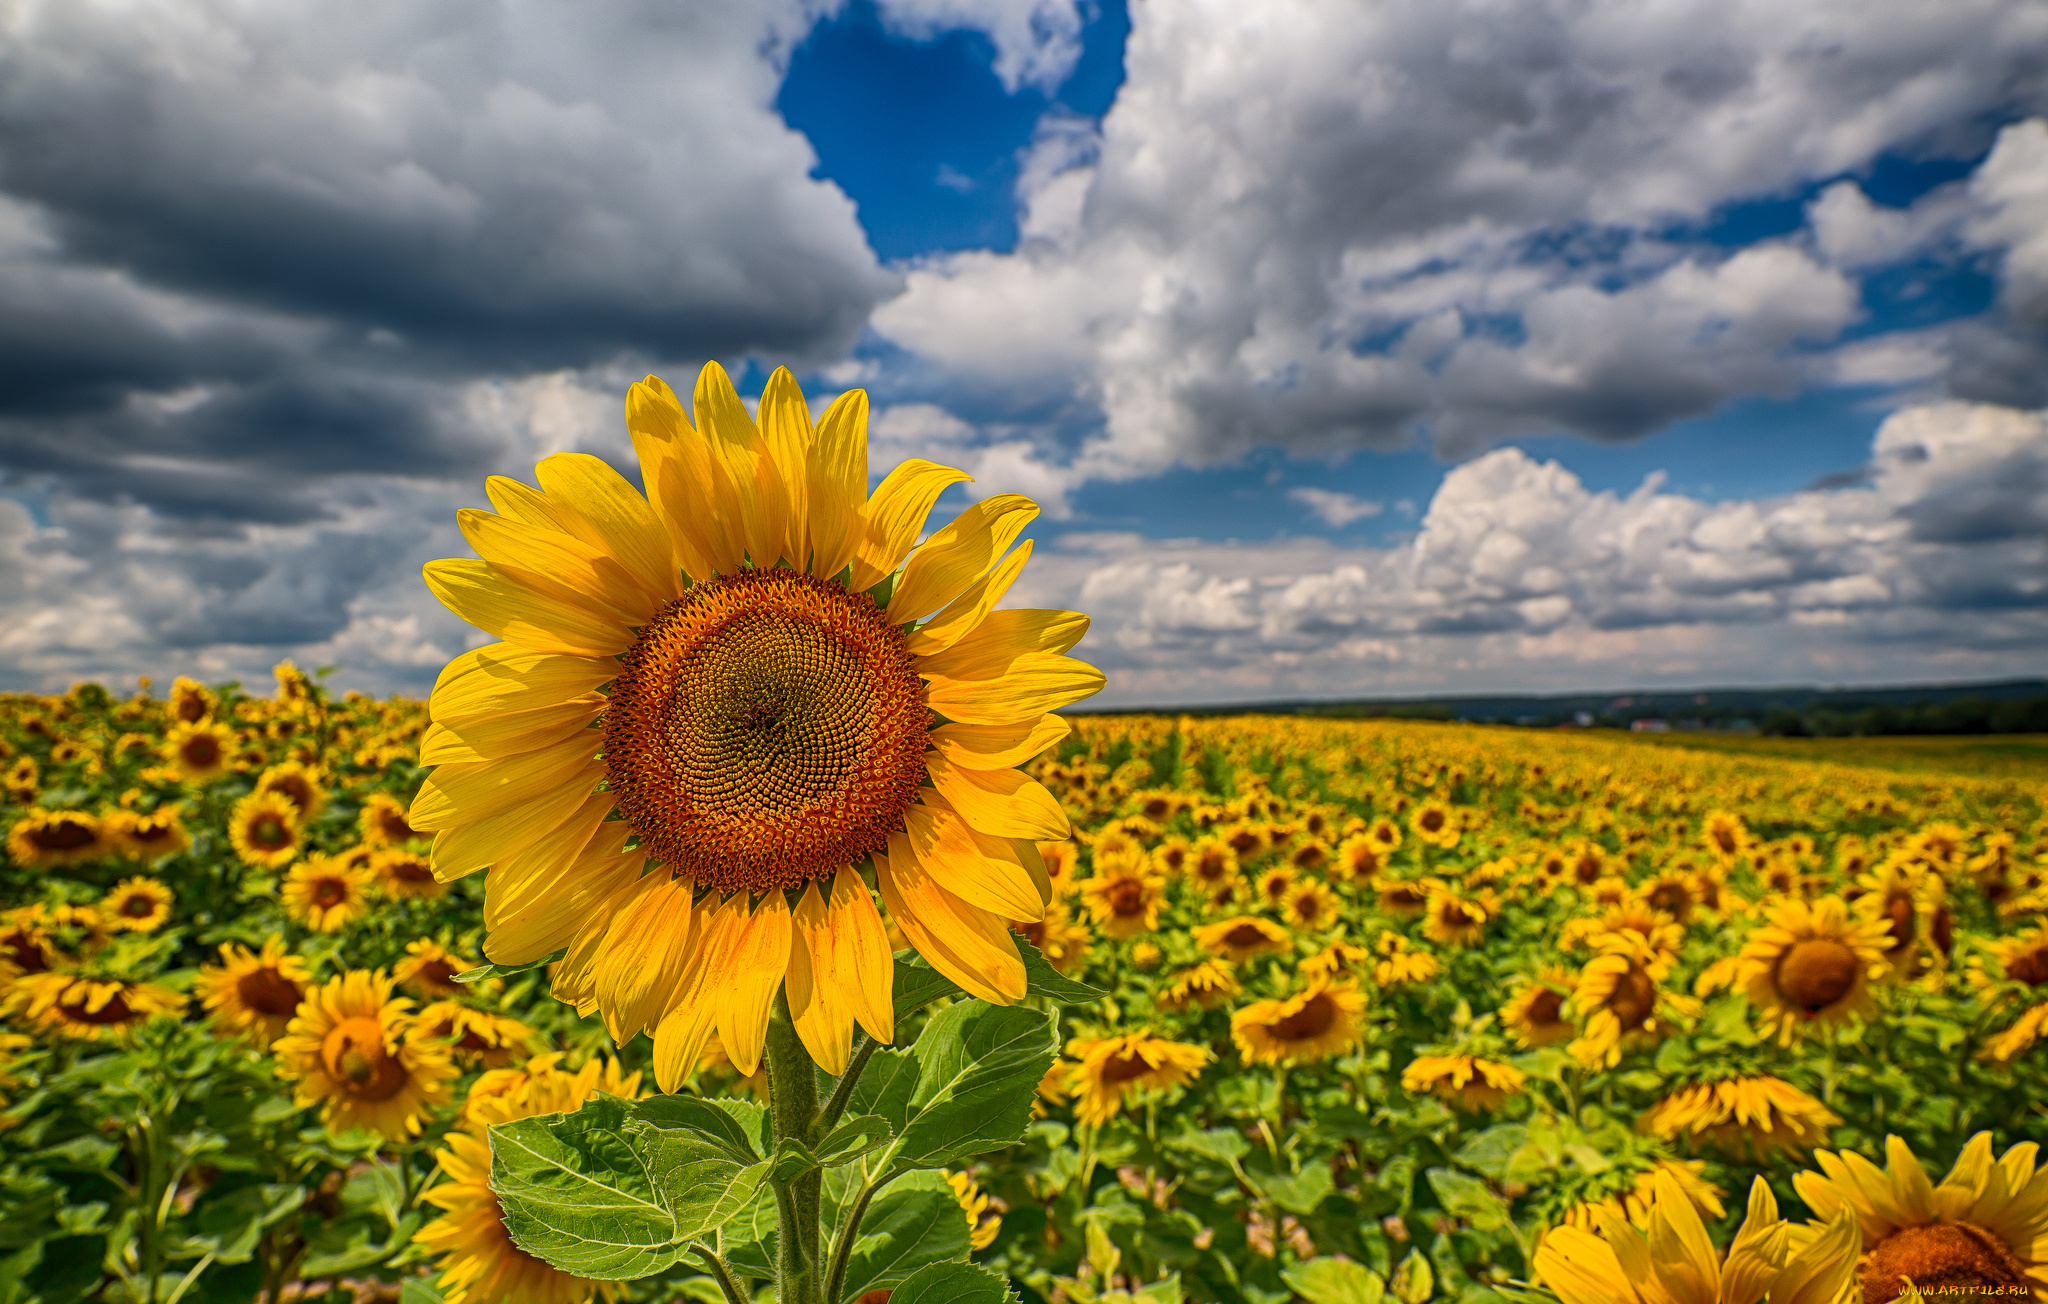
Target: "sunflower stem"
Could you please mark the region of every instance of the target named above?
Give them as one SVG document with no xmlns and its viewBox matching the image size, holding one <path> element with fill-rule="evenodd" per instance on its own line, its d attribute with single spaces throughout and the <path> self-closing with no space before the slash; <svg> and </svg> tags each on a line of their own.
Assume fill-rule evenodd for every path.
<svg viewBox="0 0 2048 1304">
<path fill-rule="evenodd" d="M 822 1304 L 819 1243 L 822 1199 L 822 1170 L 815 1168 L 788 1181 L 775 1183 L 781 1229 L 778 1253 L 778 1304 Z M 807 1145 L 811 1142 L 810 1128 L 818 1115 L 817 1070 L 790 1018 L 786 998 L 779 992 L 766 1035 L 765 1060 L 769 1078 L 770 1120 L 775 1140 L 792 1139 Z"/>
<path fill-rule="evenodd" d="M 821 1137 L 836 1125 L 847 1107 L 853 1090 L 861 1074 L 881 1043 L 862 1031 L 845 1071 L 838 1080 L 831 1095 L 819 1112 L 812 1126 L 812 1136 Z"/>
</svg>

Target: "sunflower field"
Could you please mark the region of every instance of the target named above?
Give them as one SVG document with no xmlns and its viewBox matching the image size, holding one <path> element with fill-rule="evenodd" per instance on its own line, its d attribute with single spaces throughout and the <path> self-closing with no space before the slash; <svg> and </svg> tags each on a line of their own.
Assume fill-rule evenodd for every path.
<svg viewBox="0 0 2048 1304">
<path fill-rule="evenodd" d="M 1021 768 L 1060 798 L 1075 835 L 1039 846 L 1054 891 L 1043 921 L 1016 926 L 1034 981 L 1022 1008 L 1058 1013 L 1057 1057 L 1023 1062 L 1022 1135 L 882 1188 L 832 1287 L 848 1303 L 947 1297 L 904 1287 L 921 1265 L 970 1256 L 1024 1301 L 1402 1302 L 1882 1300 L 1913 1293 L 2048 1296 L 2048 1174 L 2034 1165 L 2048 1112 L 2048 837 L 2038 773 L 1997 777 L 1728 754 L 1596 734 L 1262 717 L 1085 716 Z M 701 1098 L 758 1123 L 766 1068 L 743 1075 L 713 1034 L 671 1092 L 657 1091 L 651 1046 L 550 993 L 563 967 L 483 967 L 486 893 L 480 876 L 441 882 L 409 817 L 421 784 L 425 703 L 334 695 L 287 663 L 266 695 L 180 679 L 164 697 L 82 684 L 63 696 L 0 696 L 0 1013 L 0 1304 L 213 1301 L 724 1301 L 771 1290 L 773 1239 L 743 1212 L 717 1228 L 717 1257 L 581 1276 L 552 1266 L 506 1228 L 491 1152 L 504 1127 L 613 1100 Z M 910 1061 L 921 1032 L 982 1004 L 955 991 L 902 1014 L 870 1065 Z M 900 998 L 912 948 L 890 919 Z M 827 1222 L 847 1214 L 826 1180 Z"/>
</svg>

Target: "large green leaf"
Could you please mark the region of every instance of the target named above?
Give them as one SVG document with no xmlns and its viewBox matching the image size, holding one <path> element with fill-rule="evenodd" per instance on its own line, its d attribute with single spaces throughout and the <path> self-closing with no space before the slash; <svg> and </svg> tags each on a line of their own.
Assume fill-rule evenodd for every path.
<svg viewBox="0 0 2048 1304">
<path fill-rule="evenodd" d="M 1433 1168 L 1426 1171 L 1425 1176 L 1446 1213 L 1465 1220 L 1479 1231 L 1497 1231 L 1510 1225 L 1512 1220 L 1508 1205 L 1480 1179 L 1447 1168 Z"/>
<path fill-rule="evenodd" d="M 1325 1164 L 1315 1164 L 1299 1174 L 1284 1175 L 1247 1173 L 1247 1179 L 1278 1207 L 1289 1212 L 1304 1215 L 1314 1212 L 1321 1201 L 1331 1194 L 1334 1184 L 1330 1169 Z"/>
<path fill-rule="evenodd" d="M 652 1275 L 674 1265 L 683 1254 L 675 1219 L 658 1196 L 641 1158 L 625 1133 L 631 1106 L 615 1097 L 596 1095 L 574 1114 L 540 1115 L 490 1127 L 493 1156 L 491 1187 L 498 1196 L 506 1231 L 519 1248 L 566 1272 L 599 1280 L 630 1280 Z"/>
<path fill-rule="evenodd" d="M 944 1174 L 933 1169 L 904 1174 L 875 1197 L 868 1209 L 849 1257 L 843 1300 L 856 1300 L 867 1291 L 895 1286 L 920 1269 L 933 1263 L 967 1260 L 971 1248 L 968 1223 Z"/>
<path fill-rule="evenodd" d="M 721 1138 L 689 1127 L 661 1127 L 637 1118 L 624 1122 L 625 1135 L 641 1157 L 655 1194 L 673 1218 L 673 1238 L 685 1242 L 703 1238 L 747 1207 L 770 1171 L 766 1161 L 740 1162 Z"/>
<path fill-rule="evenodd" d="M 908 1051 L 880 1050 L 873 1055 L 850 1093 L 847 1108 L 849 1113 L 874 1115 L 883 1118 L 899 1133 L 908 1121 L 911 1096 L 916 1087 L 919 1074 L 918 1063 Z"/>
<path fill-rule="evenodd" d="M 962 989 L 920 960 L 915 963 L 898 960 L 894 962 L 893 1005 L 896 1020 L 901 1021 L 909 1014 L 937 999 L 964 994 Z"/>
<path fill-rule="evenodd" d="M 750 1102 L 713 1100 L 688 1095 L 662 1095 L 635 1103 L 630 1108 L 631 1117 L 659 1128 L 682 1128 L 696 1131 L 716 1140 L 726 1148 L 735 1160 L 750 1161 L 766 1157 L 761 1142 L 765 1134 L 765 1111 Z M 746 1106 L 746 1111 L 730 1109 L 728 1105 Z"/>
<path fill-rule="evenodd" d="M 1034 944 L 1018 936 L 1015 940 L 1026 970 L 1028 994 L 1071 1004 L 1096 1001 L 1107 995 L 1105 991 L 1066 977 L 1053 968 Z"/>
<path fill-rule="evenodd" d="M 931 1019 L 912 1051 L 920 1074 L 910 1101 L 914 1114 L 902 1130 L 893 1157 L 904 1166 L 934 1166 L 1015 1143 L 1025 1128 L 1038 1084 L 1058 1051 L 1054 1014 L 1018 1006 L 998 1007 L 976 1000 L 950 1006 Z"/>
<path fill-rule="evenodd" d="M 1385 1291 L 1385 1283 L 1378 1274 L 1355 1262 L 1333 1257 L 1318 1257 L 1282 1270 L 1282 1278 L 1292 1291 L 1310 1304 L 1381 1304 Z"/>
<path fill-rule="evenodd" d="M 893 1290 L 889 1304 L 1005 1304 L 1015 1298 L 1004 1279 L 988 1270 L 963 1261 L 928 1265 L 914 1273 Z"/>
<path fill-rule="evenodd" d="M 777 1270 L 778 1214 L 772 1186 L 762 1183 L 744 1208 L 719 1228 L 717 1235 L 717 1251 L 739 1272 L 757 1278 L 774 1278 Z"/>
</svg>

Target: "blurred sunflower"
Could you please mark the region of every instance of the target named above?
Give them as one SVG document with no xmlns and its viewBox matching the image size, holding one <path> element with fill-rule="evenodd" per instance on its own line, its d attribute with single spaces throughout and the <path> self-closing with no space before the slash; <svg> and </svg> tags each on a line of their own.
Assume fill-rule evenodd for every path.
<svg viewBox="0 0 2048 1304">
<path fill-rule="evenodd" d="M 1664 990 L 1660 985 L 1670 970 L 1670 964 L 1633 933 L 1612 934 L 1579 974 L 1570 1003 L 1584 1024 L 1582 1033 L 1567 1049 L 1588 1067 L 1614 1067 L 1629 1047 L 1667 1035 L 1677 1017 L 1697 1012 L 1698 1004 L 1693 999 Z"/>
<path fill-rule="evenodd" d="M 369 876 L 387 896 L 400 899 L 423 899 L 441 897 L 449 891 L 449 885 L 435 878 L 430 860 L 426 855 L 401 847 L 393 847 L 376 853 L 369 861 Z"/>
<path fill-rule="evenodd" d="M 290 801 L 298 813 L 298 822 L 303 823 L 316 817 L 324 807 L 327 795 L 314 770 L 296 761 L 284 761 L 269 767 L 261 774 L 253 790 L 258 793 L 276 793 Z"/>
<path fill-rule="evenodd" d="M 2048 925 L 2036 925 L 2030 930 L 1991 942 L 1987 949 L 1996 973 L 1979 970 L 1972 974 L 1973 984 L 1982 990 L 1988 1004 L 1997 1009 L 2007 1003 L 2005 992 L 2022 989 L 2031 1000 L 2048 986 Z M 2013 1023 L 1986 1042 L 1985 1056 L 2007 1064 L 2048 1035 L 2048 1001 L 2042 1001 L 2025 1010 Z M 2014 984 L 2001 991 L 2002 984 Z"/>
<path fill-rule="evenodd" d="M 1375 847 L 1383 858 L 1390 855 L 1402 845 L 1403 837 L 1399 825 L 1389 817 L 1382 816 L 1373 820 L 1362 835 Z"/>
<path fill-rule="evenodd" d="M 364 844 L 374 847 L 405 847 L 415 841 L 432 836 L 415 830 L 408 821 L 408 805 L 391 794 L 379 792 L 371 794 L 358 813 L 358 829 Z"/>
<path fill-rule="evenodd" d="M 1190 849 L 1189 841 L 1185 837 L 1173 836 L 1164 839 L 1152 854 L 1152 863 L 1161 874 L 1171 878 L 1178 877 L 1185 873 Z"/>
<path fill-rule="evenodd" d="M 1740 817 L 1726 810 L 1716 810 L 1709 813 L 1702 827 L 1701 837 L 1706 849 L 1723 863 L 1733 861 L 1749 850 L 1753 840 Z"/>
<path fill-rule="evenodd" d="M 1841 899 L 1829 896 L 1812 904 L 1793 898 L 1771 909 L 1767 924 L 1751 932 L 1741 952 L 1742 967 L 1736 980 L 1761 1016 L 1765 1032 L 1786 1046 L 1809 1028 L 1874 1015 L 1876 1008 L 1868 987 L 1872 971 L 1882 971 L 1884 947 L 1891 936 L 1888 919 L 1856 920 Z"/>
<path fill-rule="evenodd" d="M 1994 1162 L 1990 1132 L 1979 1132 L 1969 1140 L 1948 1176 L 1936 1187 L 1906 1143 L 1896 1136 L 1886 1138 L 1887 1167 L 1881 1170 L 1858 1154 L 1817 1151 L 1814 1157 L 1822 1172 L 1801 1172 L 1792 1179 L 1797 1194 L 1822 1218 L 1851 1213 L 1861 1228 L 1863 1251 L 1856 1270 L 1866 1301 L 1888 1300 L 1898 1293 L 1901 1278 L 1910 1279 L 1922 1294 L 2012 1295 L 2048 1301 L 2048 1169 L 2036 1175 L 2034 1142 L 2016 1144 Z"/>
<path fill-rule="evenodd" d="M 392 975 L 396 984 L 424 999 L 435 999 L 460 995 L 466 989 L 454 980 L 457 975 L 477 966 L 475 962 L 455 954 L 431 939 L 419 939 L 407 944 L 405 956 L 394 965 Z"/>
<path fill-rule="evenodd" d="M 1193 931 L 1193 936 L 1198 945 L 1233 962 L 1241 962 L 1254 956 L 1285 951 L 1291 946 L 1291 936 L 1283 927 L 1258 917 L 1244 915 L 1197 927 Z"/>
<path fill-rule="evenodd" d="M 1158 1002 L 1161 1008 L 1173 1011 L 1184 1011 L 1193 1006 L 1212 1009 L 1226 1003 L 1242 989 L 1227 960 L 1207 960 L 1177 973 L 1160 988 Z"/>
<path fill-rule="evenodd" d="M 1326 929 L 1338 920 L 1342 904 L 1334 892 L 1315 879 L 1306 879 L 1297 883 L 1287 894 L 1282 904 L 1282 915 L 1291 925 L 1308 930 Z"/>
<path fill-rule="evenodd" d="M 47 971 L 59 960 L 61 953 L 48 931 L 48 922 L 45 909 L 37 904 L 13 909 L 0 918 L 0 978 Z"/>
<path fill-rule="evenodd" d="M 217 697 L 201 684 L 185 676 L 180 676 L 174 681 L 165 705 L 166 713 L 172 721 L 184 724 L 195 724 L 212 715 L 217 703 Z"/>
<path fill-rule="evenodd" d="M 1120 1111 L 1125 1094 L 1139 1089 L 1168 1089 L 1190 1082 L 1214 1056 L 1207 1048 L 1154 1037 L 1142 1031 L 1106 1038 L 1083 1038 L 1070 1041 L 1065 1052 L 1076 1061 L 1069 1072 L 1068 1089 L 1077 1095 L 1076 1119 L 1084 1125 L 1101 1127 Z"/>
<path fill-rule="evenodd" d="M 108 821 L 108 831 L 120 852 L 147 865 L 187 850 L 191 844 L 177 805 L 169 805 L 150 813 L 122 811 Z"/>
<path fill-rule="evenodd" d="M 1278 912 L 1283 910 L 1286 900 L 1296 881 L 1296 870 L 1284 864 L 1270 867 L 1255 875 L 1253 895 L 1261 907 Z"/>
<path fill-rule="evenodd" d="M 1447 804 L 1436 800 L 1429 800 L 1420 804 L 1410 815 L 1408 827 L 1421 841 L 1445 850 L 1455 849 L 1460 839 L 1461 832 L 1457 819 Z"/>
<path fill-rule="evenodd" d="M 146 982 L 95 978 L 79 974 L 50 972 L 26 975 L 16 982 L 24 1015 L 36 1029 L 74 1040 L 122 1040 L 157 1014 L 176 1015 L 183 1010 L 187 998 L 166 986 Z"/>
<path fill-rule="evenodd" d="M 1429 891 L 1426 903 L 1423 932 L 1429 939 L 1443 945 L 1474 947 L 1484 940 L 1486 922 L 1496 912 L 1493 903 L 1486 897 L 1463 897 L 1446 885 L 1438 885 Z"/>
<path fill-rule="evenodd" d="M 27 806 L 34 805 L 39 794 L 40 771 L 34 759 L 26 755 L 15 759 L 0 779 L 0 793 L 4 793 L 7 800 L 19 805 Z"/>
<path fill-rule="evenodd" d="M 1101 689 L 1102 673 L 1066 656 L 1089 622 L 1073 612 L 993 609 L 1028 560 L 1030 543 L 1008 550 L 1038 509 L 1018 494 L 975 502 L 906 557 L 937 494 L 965 474 L 913 459 L 868 495 L 864 392 L 842 393 L 815 430 L 795 380 L 778 368 L 752 418 L 721 368 L 708 363 L 695 387 L 695 426 L 669 388 L 651 376 L 629 392 L 626 415 L 649 498 L 594 455 L 556 453 L 537 466 L 540 491 L 501 477 L 486 485 L 499 514 L 464 510 L 457 520 L 483 560 L 430 562 L 426 583 L 458 615 L 506 641 L 457 657 L 436 683 L 422 761 L 436 766 L 409 811 L 412 827 L 435 832 L 434 869 L 447 880 L 493 865 L 486 891 L 487 958 L 523 964 L 566 946 L 553 991 L 582 1010 L 601 1010 L 615 1039 L 654 1032 L 656 1080 L 668 1090 L 688 1072 L 714 1028 L 743 1073 L 758 1068 L 773 1000 L 785 983 L 797 1034 L 828 1074 L 844 1071 L 856 1019 L 881 1041 L 893 1038 L 893 966 L 879 910 L 857 867 L 869 860 L 889 915 L 933 966 L 974 995 L 1003 1004 L 1023 996 L 1026 976 L 1007 923 L 1041 919 L 1051 890 L 1036 844 L 1070 836 L 1070 824 L 1051 792 L 1013 767 L 1040 755 L 1071 729 L 1050 712 Z"/>
<path fill-rule="evenodd" d="M 247 1035 L 266 1048 L 280 1038 L 315 979 L 305 960 L 286 951 L 282 937 L 273 933 L 258 952 L 233 942 L 220 945 L 220 966 L 202 966 L 193 987 L 216 1028 L 230 1035 Z"/>
<path fill-rule="evenodd" d="M 14 823 L 7 838 L 7 852 L 19 867 L 30 870 L 58 868 L 90 861 L 109 853 L 114 847 L 99 818 L 83 810 L 48 810 L 32 806 L 24 817 Z"/>
<path fill-rule="evenodd" d="M 1625 901 L 1612 906 L 1595 918 L 1587 940 L 1596 948 L 1611 936 L 1629 934 L 1641 939 L 1649 949 L 1666 961 L 1675 961 L 1685 938 L 1685 927 L 1667 914 L 1652 907 L 1644 900 Z"/>
<path fill-rule="evenodd" d="M 1254 1002 L 1232 1013 L 1232 1037 L 1245 1063 L 1295 1067 L 1343 1054 L 1359 1044 L 1365 1000 L 1358 988 L 1314 977 L 1300 993 L 1283 999 Z"/>
<path fill-rule="evenodd" d="M 392 997 L 392 980 L 382 971 L 352 970 L 308 992 L 282 1038 L 273 1045 L 280 1076 L 294 1083 L 299 1105 L 321 1104 L 323 1120 L 335 1135 L 357 1127 L 371 1129 L 397 1144 L 420 1132 L 427 1110 L 450 1099 L 447 1084 L 458 1074 L 443 1043 L 410 1035 L 410 1000 Z"/>
<path fill-rule="evenodd" d="M 165 760 L 176 769 L 182 781 L 189 785 L 203 785 L 224 777 L 230 772 L 237 741 L 234 731 L 209 719 L 175 728 L 167 734 L 164 749 Z"/>
<path fill-rule="evenodd" d="M 1322 950 L 1304 960 L 1300 967 L 1303 974 L 1309 977 L 1362 973 L 1373 954 L 1370 948 L 1349 943 L 1340 936 L 1332 941 Z"/>
<path fill-rule="evenodd" d="M 1378 844 L 1362 832 L 1345 838 L 1339 845 L 1330 870 L 1331 877 L 1339 882 L 1362 885 L 1371 883 L 1381 874 L 1385 863 L 1384 854 Z"/>
<path fill-rule="evenodd" d="M 335 857 L 313 856 L 295 865 L 288 871 L 280 890 L 280 899 L 287 916 L 317 932 L 337 932 L 369 913 L 368 874 L 348 869 Z"/>
<path fill-rule="evenodd" d="M 1440 884 L 1434 879 L 1409 880 L 1383 876 L 1375 884 L 1378 905 L 1381 911 L 1396 918 L 1413 918 L 1421 916 L 1428 907 L 1430 892 Z"/>
<path fill-rule="evenodd" d="M 1046 874 L 1057 890 L 1071 881 L 1078 862 L 1077 844 L 1071 840 L 1039 842 L 1038 849 Z"/>
<path fill-rule="evenodd" d="M 524 1056 L 535 1035 L 534 1030 L 518 1020 L 467 1006 L 456 1000 L 443 1000 L 424 1006 L 413 1019 L 408 1036 L 446 1042 L 456 1061 L 467 1068 L 503 1069 Z"/>
<path fill-rule="evenodd" d="M 1380 957 L 1374 968 L 1375 981 L 1382 987 L 1419 984 L 1432 980 L 1441 973 L 1441 964 L 1434 956 L 1426 952 L 1412 951 L 1406 937 L 1390 931 L 1382 931 L 1376 943 L 1376 949 Z"/>
<path fill-rule="evenodd" d="M 1695 909 L 1701 905 L 1695 875 L 1682 869 L 1657 874 L 1636 888 L 1634 894 L 1644 906 L 1671 919 L 1683 929 Z"/>
<path fill-rule="evenodd" d="M 1010 928 L 1033 943 L 1056 971 L 1071 976 L 1085 967 L 1090 947 L 1091 934 L 1087 926 L 1071 919 L 1064 901 L 1057 897 L 1048 905 L 1043 920 L 1031 922 L 1012 922 Z"/>
<path fill-rule="evenodd" d="M 284 794 L 253 792 L 237 801 L 231 812 L 228 831 L 231 844 L 243 862 L 258 868 L 279 868 L 289 863 L 300 854 L 304 846 L 297 808 Z"/>
<path fill-rule="evenodd" d="M 1467 1111 L 1498 1109 L 1510 1096 L 1521 1094 L 1528 1076 L 1511 1065 L 1471 1055 L 1427 1055 L 1415 1057 L 1403 1071 L 1402 1088 L 1412 1093 L 1428 1092 Z"/>
<path fill-rule="evenodd" d="M 1705 1141 L 1730 1153 L 1762 1161 L 1775 1152 L 1808 1151 L 1828 1141 L 1828 1130 L 1843 1120 L 1817 1100 L 1773 1075 L 1733 1076 L 1680 1088 L 1667 1094 L 1639 1118 L 1638 1130 L 1663 1138 Z"/>
<path fill-rule="evenodd" d="M 1110 938 L 1121 941 L 1157 929 L 1160 910 L 1165 900 L 1165 879 L 1153 870 L 1148 860 L 1121 856 L 1106 859 L 1097 855 L 1094 876 L 1081 881 L 1078 888 L 1094 923 Z"/>
<path fill-rule="evenodd" d="M 1535 976 L 1523 981 L 1501 1011 L 1501 1021 L 1520 1046 L 1529 1049 L 1570 1040 L 1578 1029 L 1562 1012 L 1573 991 L 1573 976 L 1568 969 L 1555 965 L 1543 967 Z"/>
<path fill-rule="evenodd" d="M 1705 1178 L 1706 1162 L 1657 1157 L 1657 1149 L 1630 1155 L 1599 1174 L 1600 1184 L 1609 1188 L 1610 1194 L 1579 1202 L 1565 1212 L 1561 1225 L 1585 1229 L 1598 1227 L 1607 1215 L 1639 1228 L 1648 1228 L 1662 1178 L 1668 1178 L 1678 1189 L 1678 1195 L 1693 1206 L 1698 1216 L 1719 1219 L 1725 1214 L 1721 1189 Z M 1830 1304 L 1849 1304 L 1846 1300 Z"/>
<path fill-rule="evenodd" d="M 1889 931 L 1882 953 L 1886 979 L 1902 983 L 1914 976 L 1922 957 L 1923 935 L 1946 902 L 1945 885 L 1939 875 L 1911 858 L 1892 855 L 1854 881 L 1861 890 L 1853 905 L 1866 918 L 1884 921 Z"/>
<path fill-rule="evenodd" d="M 1000 1232 L 1002 1220 L 999 1212 L 991 1212 L 991 1199 L 981 1192 L 978 1185 L 969 1174 L 959 1172 L 948 1172 L 946 1179 L 967 1220 L 971 1251 L 978 1252 L 988 1247 Z"/>
<path fill-rule="evenodd" d="M 1299 874 L 1322 873 L 1331 863 L 1334 854 L 1327 843 L 1317 838 L 1309 838 L 1289 848 L 1285 857 L 1285 863 Z"/>
<path fill-rule="evenodd" d="M 1185 867 L 1186 877 L 1206 896 L 1213 897 L 1217 890 L 1236 881 L 1239 875 L 1238 858 L 1220 838 L 1207 836 L 1197 840 L 1191 845 Z"/>
<path fill-rule="evenodd" d="M 121 931 L 144 932 L 154 931 L 168 921 L 176 897 L 169 887 L 156 879 L 138 876 L 123 880 L 108 892 L 98 905 L 112 929 Z"/>
</svg>

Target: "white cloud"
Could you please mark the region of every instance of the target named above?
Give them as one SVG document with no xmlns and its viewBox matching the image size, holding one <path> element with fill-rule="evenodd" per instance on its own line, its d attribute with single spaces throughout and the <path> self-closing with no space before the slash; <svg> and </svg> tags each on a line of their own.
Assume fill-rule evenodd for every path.
<svg viewBox="0 0 2048 1304">
<path fill-rule="evenodd" d="M 1311 487 L 1297 487 L 1289 491 L 1290 499 L 1304 504 L 1333 528 L 1342 528 L 1357 520 L 1378 516 L 1386 508 L 1383 503 L 1360 499 L 1348 494 Z"/>
<path fill-rule="evenodd" d="M 1028 84 L 1050 95 L 1066 80 L 1081 55 L 1082 16 L 1075 0 L 877 0 L 885 28 L 913 39 L 930 39 L 950 30 L 970 29 L 985 32 L 996 49 L 993 71 L 1012 94 Z"/>
</svg>

